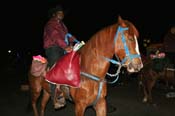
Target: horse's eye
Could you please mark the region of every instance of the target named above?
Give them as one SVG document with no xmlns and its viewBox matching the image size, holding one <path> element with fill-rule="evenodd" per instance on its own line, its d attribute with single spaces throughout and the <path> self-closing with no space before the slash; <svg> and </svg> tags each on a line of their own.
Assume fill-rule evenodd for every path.
<svg viewBox="0 0 175 116">
<path fill-rule="evenodd" d="M 130 41 L 134 41 L 135 39 L 131 37 L 132 38 L 129 38 Z"/>
</svg>

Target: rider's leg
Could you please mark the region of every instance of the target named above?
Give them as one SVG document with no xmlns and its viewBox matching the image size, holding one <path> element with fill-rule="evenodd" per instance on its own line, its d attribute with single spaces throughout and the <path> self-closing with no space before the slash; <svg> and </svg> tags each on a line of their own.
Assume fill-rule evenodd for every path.
<svg viewBox="0 0 175 116">
<path fill-rule="evenodd" d="M 60 86 L 58 83 L 56 86 L 54 97 L 54 108 L 57 109 L 58 109 L 65 106 L 66 103 L 65 98 L 61 89 L 60 90 Z"/>
<path fill-rule="evenodd" d="M 58 46 L 52 46 L 52 47 L 45 49 L 45 53 L 47 57 L 48 63 L 48 67 L 49 69 L 53 68 L 53 66 L 57 61 L 57 59 L 58 61 L 60 57 L 64 55 L 64 50 Z M 58 89 L 60 91 L 59 87 L 55 87 L 57 86 L 54 84 L 50 84 L 51 90 L 51 97 L 52 99 L 54 104 L 57 104 L 57 102 L 54 102 L 58 100 L 54 100 L 59 97 L 55 97 L 62 94 L 57 94 L 60 93 L 60 92 L 57 93 Z"/>
</svg>

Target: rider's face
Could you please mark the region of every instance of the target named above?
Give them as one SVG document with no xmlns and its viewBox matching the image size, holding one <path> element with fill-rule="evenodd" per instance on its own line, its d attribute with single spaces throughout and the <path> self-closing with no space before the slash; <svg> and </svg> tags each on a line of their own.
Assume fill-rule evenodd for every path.
<svg viewBox="0 0 175 116">
<path fill-rule="evenodd" d="M 57 11 L 53 16 L 58 18 L 59 20 L 63 20 L 64 16 L 64 12 L 62 11 Z"/>
</svg>

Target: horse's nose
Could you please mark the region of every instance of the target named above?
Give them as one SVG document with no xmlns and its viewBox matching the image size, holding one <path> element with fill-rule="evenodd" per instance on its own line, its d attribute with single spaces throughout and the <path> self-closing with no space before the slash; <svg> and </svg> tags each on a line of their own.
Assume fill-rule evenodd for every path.
<svg viewBox="0 0 175 116">
<path fill-rule="evenodd" d="M 140 71 L 143 67 L 143 63 L 141 61 L 140 67 Z"/>
<path fill-rule="evenodd" d="M 136 64 L 132 62 L 129 64 L 129 67 L 133 68 L 135 72 L 139 72 L 143 67 L 143 64 L 141 63 Z"/>
<path fill-rule="evenodd" d="M 133 64 L 133 67 L 138 71 L 139 71 L 143 68 L 143 64 L 141 63 L 137 64 Z"/>
</svg>

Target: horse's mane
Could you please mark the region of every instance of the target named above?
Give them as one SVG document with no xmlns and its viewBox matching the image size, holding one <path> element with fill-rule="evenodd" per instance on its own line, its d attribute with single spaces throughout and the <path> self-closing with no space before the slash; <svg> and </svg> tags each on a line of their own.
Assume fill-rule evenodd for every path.
<svg viewBox="0 0 175 116">
<path fill-rule="evenodd" d="M 109 52 L 112 44 L 113 44 L 114 38 L 114 37 L 116 33 L 117 24 L 113 24 L 108 26 L 107 26 L 101 29 L 91 36 L 89 40 L 87 41 L 85 46 L 84 46 L 87 50 L 87 48 L 90 49 L 96 48 L 94 49 L 98 50 L 96 49 L 102 50 L 104 47 L 103 45 L 105 44 L 105 50 Z M 104 51 L 100 51 L 103 53 L 104 53 Z"/>
<path fill-rule="evenodd" d="M 139 33 L 137 29 L 130 21 L 126 20 L 121 19 L 123 20 L 122 21 L 118 20 L 118 22 L 105 27 L 98 31 L 93 35 L 90 38 L 87 42 L 88 43 L 86 44 L 91 43 L 91 46 L 93 42 L 96 45 L 102 43 L 102 42 L 106 42 L 106 43 L 110 41 L 111 43 L 114 39 L 114 37 L 117 31 L 118 26 L 124 27 L 128 27 L 128 31 L 130 35 L 134 36 L 134 34 L 137 38 L 139 37 Z M 111 45 L 112 43 L 110 44 L 106 44 L 106 50 L 108 47 L 107 45 Z M 110 39 L 112 40 L 109 40 Z"/>
</svg>

